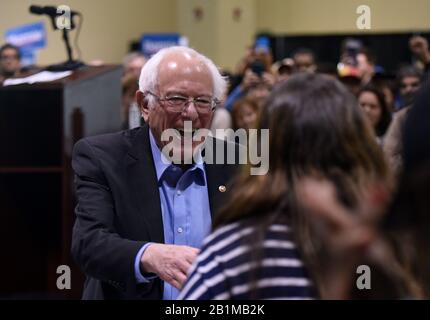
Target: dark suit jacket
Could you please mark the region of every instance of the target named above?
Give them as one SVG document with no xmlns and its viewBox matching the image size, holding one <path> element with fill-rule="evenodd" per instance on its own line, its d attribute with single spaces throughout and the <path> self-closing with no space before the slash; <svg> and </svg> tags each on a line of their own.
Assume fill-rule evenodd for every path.
<svg viewBox="0 0 430 320">
<path fill-rule="evenodd" d="M 148 125 L 139 128 L 116 133 L 85 138 L 76 143 L 73 151 L 72 166 L 75 172 L 75 182 L 78 203 L 75 210 L 76 219 L 73 231 L 72 252 L 74 259 L 87 276 L 82 299 L 161 299 L 163 292 L 163 282 L 158 278 L 147 284 L 136 284 L 134 266 L 135 257 L 142 246 L 147 242 L 164 243 L 164 236 L 159 192 L 150 144 Z M 229 192 L 219 192 L 219 185 L 226 185 L 237 169 L 236 165 L 205 164 L 211 213 L 215 213 L 220 205 L 224 203 Z M 212 139 L 213 143 L 226 143 Z"/>
</svg>

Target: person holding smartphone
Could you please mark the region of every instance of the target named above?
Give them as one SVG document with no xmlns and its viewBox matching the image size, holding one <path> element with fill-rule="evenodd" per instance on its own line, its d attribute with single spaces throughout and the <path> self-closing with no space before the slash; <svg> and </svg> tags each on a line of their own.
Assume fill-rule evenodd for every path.
<svg viewBox="0 0 430 320">
<path fill-rule="evenodd" d="M 258 38 L 254 46 L 251 51 L 247 56 L 246 63 L 241 67 L 243 70 L 243 78 L 239 85 L 234 88 L 229 95 L 225 103 L 225 108 L 230 111 L 232 110 L 233 106 L 237 100 L 243 97 L 248 96 L 256 100 L 259 105 L 262 105 L 265 99 L 269 94 L 275 82 L 275 78 L 271 71 L 272 57 L 268 41 L 266 38 Z"/>
</svg>

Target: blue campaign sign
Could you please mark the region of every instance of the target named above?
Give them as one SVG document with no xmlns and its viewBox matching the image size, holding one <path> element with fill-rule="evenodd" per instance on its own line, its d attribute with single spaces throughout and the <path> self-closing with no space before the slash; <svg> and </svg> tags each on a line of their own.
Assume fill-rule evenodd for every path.
<svg viewBox="0 0 430 320">
<path fill-rule="evenodd" d="M 21 65 L 24 66 L 28 66 L 32 65 L 36 63 L 36 54 L 35 50 L 21 50 Z"/>
<path fill-rule="evenodd" d="M 141 40 L 141 49 L 144 55 L 148 57 L 152 56 L 160 50 L 167 47 L 180 45 L 184 45 L 183 39 L 179 34 L 175 33 L 155 33 L 151 34 L 143 34 Z"/>
<path fill-rule="evenodd" d="M 13 44 L 22 49 L 27 51 L 32 50 L 44 48 L 46 45 L 46 33 L 45 28 L 43 22 L 38 22 L 9 29 L 5 32 L 5 36 L 6 42 Z"/>
</svg>

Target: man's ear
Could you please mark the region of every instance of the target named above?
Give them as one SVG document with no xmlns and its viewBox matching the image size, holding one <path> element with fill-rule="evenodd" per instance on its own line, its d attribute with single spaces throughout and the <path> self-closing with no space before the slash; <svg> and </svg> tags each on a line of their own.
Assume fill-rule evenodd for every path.
<svg viewBox="0 0 430 320">
<path fill-rule="evenodd" d="M 139 109 L 146 123 L 148 121 L 149 115 L 149 110 L 148 101 L 146 98 L 145 94 L 139 90 L 137 91 L 136 92 L 136 100 L 139 107 Z"/>
</svg>

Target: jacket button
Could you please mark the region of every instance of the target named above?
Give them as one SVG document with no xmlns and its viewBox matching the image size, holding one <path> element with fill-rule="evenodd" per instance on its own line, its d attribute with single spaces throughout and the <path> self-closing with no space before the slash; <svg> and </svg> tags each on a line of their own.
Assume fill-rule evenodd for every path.
<svg viewBox="0 0 430 320">
<path fill-rule="evenodd" d="M 224 185 L 220 185 L 218 189 L 220 192 L 224 193 L 226 191 L 226 187 Z"/>
</svg>

